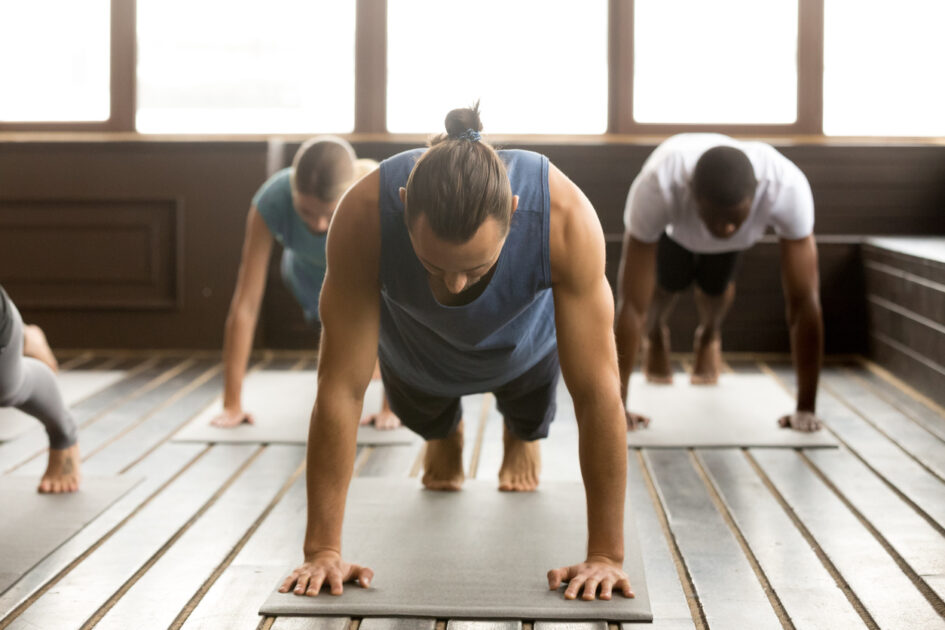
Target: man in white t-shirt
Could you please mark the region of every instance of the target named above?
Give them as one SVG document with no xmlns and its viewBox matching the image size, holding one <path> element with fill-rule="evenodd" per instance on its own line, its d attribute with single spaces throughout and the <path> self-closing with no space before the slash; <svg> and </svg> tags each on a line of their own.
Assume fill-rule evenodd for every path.
<svg viewBox="0 0 945 630">
<path fill-rule="evenodd" d="M 799 168 L 769 145 L 759 142 L 743 142 L 718 134 L 681 134 L 667 139 L 650 156 L 630 188 L 625 211 L 625 233 L 619 283 L 616 329 L 623 395 L 626 402 L 629 379 L 641 339 L 644 350 L 644 373 L 651 382 L 671 382 L 669 336 L 666 320 L 680 292 L 694 283 L 700 323 L 695 332 L 693 384 L 716 384 L 721 366 L 720 326 L 735 296 L 734 275 L 740 252 L 753 246 L 770 227 L 780 240 L 782 276 L 792 348 L 798 380 L 797 411 L 778 420 L 781 426 L 803 431 L 816 431 L 821 425 L 815 414 L 815 400 L 822 356 L 823 336 L 816 243 L 813 236 L 814 210 L 810 186 Z M 627 409 L 628 429 L 649 424 L 649 419 Z"/>
</svg>

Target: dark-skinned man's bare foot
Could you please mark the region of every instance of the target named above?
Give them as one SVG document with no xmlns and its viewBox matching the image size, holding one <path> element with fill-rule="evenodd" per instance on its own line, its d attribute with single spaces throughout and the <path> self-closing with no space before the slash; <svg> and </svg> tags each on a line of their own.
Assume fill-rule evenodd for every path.
<svg viewBox="0 0 945 630">
<path fill-rule="evenodd" d="M 46 337 L 42 329 L 35 325 L 25 325 L 23 334 L 24 338 L 24 356 L 34 358 L 43 362 L 54 372 L 58 372 L 58 363 L 49 345 Z"/>
<path fill-rule="evenodd" d="M 700 326 L 696 331 L 694 342 L 694 364 L 690 382 L 695 385 L 713 385 L 718 383 L 721 366 L 721 340 L 717 332 L 709 333 Z"/>
<path fill-rule="evenodd" d="M 462 454 L 463 450 L 463 422 L 461 421 L 454 432 L 446 438 L 427 441 L 424 456 L 424 473 L 421 481 L 427 489 L 445 491 L 457 491 L 461 489 L 464 477 Z"/>
<path fill-rule="evenodd" d="M 80 471 L 80 458 L 78 444 L 65 449 L 59 450 L 49 449 L 48 465 L 37 490 L 41 493 L 63 493 L 74 492 L 78 490 L 81 478 Z"/>
<path fill-rule="evenodd" d="M 541 465 L 539 441 L 524 441 L 517 438 L 505 427 L 503 436 L 504 448 L 503 460 L 499 473 L 499 491 L 534 491 L 538 488 Z"/>
<path fill-rule="evenodd" d="M 648 382 L 662 384 L 672 384 L 673 377 L 669 354 L 670 350 L 670 333 L 668 327 L 660 326 L 657 331 L 643 338 L 643 348 L 644 356 L 643 371 Z"/>
</svg>

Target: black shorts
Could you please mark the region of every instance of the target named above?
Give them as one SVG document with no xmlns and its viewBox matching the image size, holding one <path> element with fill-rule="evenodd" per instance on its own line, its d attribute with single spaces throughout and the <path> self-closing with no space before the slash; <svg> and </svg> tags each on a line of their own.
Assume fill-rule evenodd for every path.
<svg viewBox="0 0 945 630">
<path fill-rule="evenodd" d="M 530 441 L 547 437 L 550 426 L 556 411 L 556 392 L 560 372 L 557 347 L 544 358 L 523 374 L 493 391 L 497 401 L 497 408 L 503 415 L 506 426 L 513 435 L 521 440 Z M 454 431 L 462 417 L 461 398 L 435 396 L 422 392 L 398 380 L 390 368 L 381 361 L 380 368 L 383 382 L 391 409 L 407 427 L 427 440 L 445 438 Z"/>
<path fill-rule="evenodd" d="M 660 287 L 669 292 L 679 292 L 689 287 L 694 282 L 707 295 L 716 296 L 722 294 L 733 280 L 737 268 L 740 252 L 736 251 L 713 254 L 697 254 L 683 247 L 664 233 L 659 240 L 657 248 L 657 282 Z"/>
</svg>

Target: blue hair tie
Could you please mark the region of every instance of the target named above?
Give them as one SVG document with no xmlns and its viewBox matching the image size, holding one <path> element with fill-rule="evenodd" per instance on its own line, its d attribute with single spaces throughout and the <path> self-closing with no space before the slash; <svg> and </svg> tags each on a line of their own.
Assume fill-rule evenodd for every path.
<svg viewBox="0 0 945 630">
<path fill-rule="evenodd" d="M 469 128 L 457 137 L 458 140 L 468 140 L 472 142 L 478 142 L 481 138 L 481 134 L 477 131 L 471 128 Z"/>
</svg>

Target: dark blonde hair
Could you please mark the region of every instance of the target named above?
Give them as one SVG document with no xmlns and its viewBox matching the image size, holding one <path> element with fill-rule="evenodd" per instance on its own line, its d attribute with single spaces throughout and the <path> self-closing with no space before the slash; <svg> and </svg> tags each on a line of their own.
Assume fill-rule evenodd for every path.
<svg viewBox="0 0 945 630">
<path fill-rule="evenodd" d="M 313 196 L 325 202 L 332 202 L 339 198 L 354 178 L 356 154 L 350 144 L 341 138 L 333 136 L 321 136 L 310 139 L 301 145 L 294 157 L 292 165 L 291 184 L 293 192 L 304 195 Z"/>
<path fill-rule="evenodd" d="M 405 217 L 409 228 L 421 214 L 425 216 L 433 232 L 440 238 L 450 242 L 463 243 L 469 240 L 487 218 L 494 217 L 503 228 L 503 234 L 507 233 L 511 218 L 513 196 L 505 165 L 493 147 L 478 137 L 482 128 L 478 101 L 473 107 L 451 110 L 445 120 L 446 132 L 433 138 L 428 149 L 417 162 L 406 183 Z"/>
</svg>

